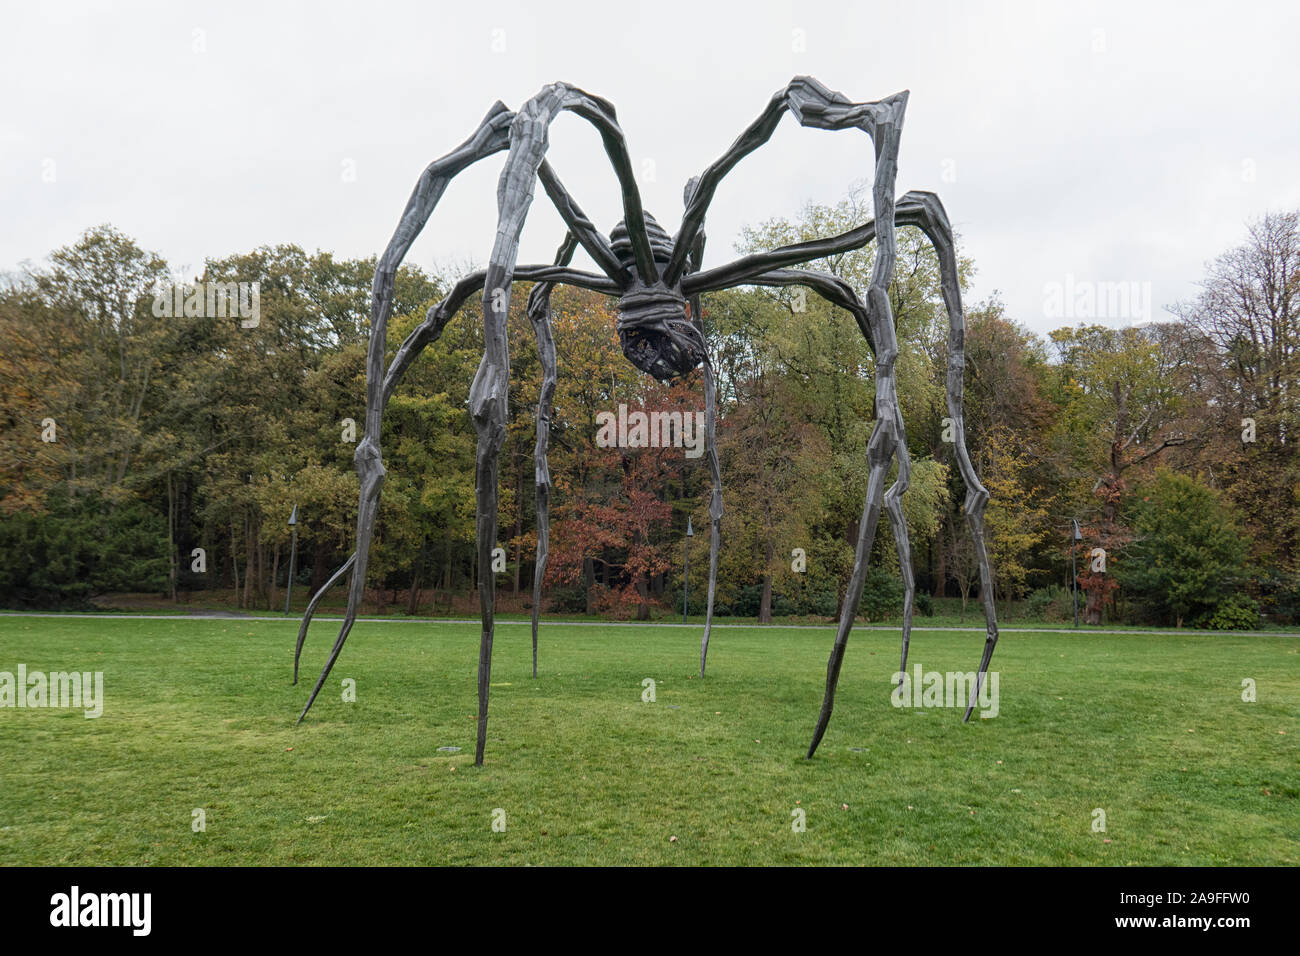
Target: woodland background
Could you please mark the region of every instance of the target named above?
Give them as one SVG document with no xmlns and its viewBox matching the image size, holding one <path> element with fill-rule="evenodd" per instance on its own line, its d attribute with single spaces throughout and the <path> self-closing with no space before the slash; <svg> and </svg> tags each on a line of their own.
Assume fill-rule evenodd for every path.
<svg viewBox="0 0 1300 956">
<path fill-rule="evenodd" d="M 343 420 L 364 424 L 364 369 L 373 263 L 281 245 L 208 261 L 202 276 L 176 276 L 163 258 L 106 224 L 0 284 L 0 606 L 81 608 L 122 592 L 278 610 L 288 581 L 289 511 L 298 505 L 298 607 L 345 560 L 353 545 L 357 484 Z M 992 496 L 987 518 L 999 603 L 1044 620 L 1068 620 L 1071 547 L 1075 549 L 1087 620 L 1237 629 L 1300 620 L 1300 213 L 1274 213 L 1243 228 L 1242 243 L 1208 264 L 1195 300 L 1170 305 L 1167 320 L 1138 327 L 1082 324 L 1035 336 L 994 299 L 967 305 L 966 424 L 971 455 Z M 809 292 L 743 289 L 706 297 L 703 320 L 719 379 L 719 436 L 725 512 L 718 586 L 719 615 L 830 618 L 844 599 L 867 478 L 865 451 L 873 416 L 873 359 L 853 320 Z M 619 352 L 612 299 L 563 287 L 552 296 L 560 373 L 549 449 L 554 488 L 546 611 L 643 619 L 681 612 L 687 519 L 692 518 L 690 613 L 702 613 L 707 571 L 708 461 L 671 449 L 600 448 L 595 441 L 599 411 L 703 409 L 700 372 L 666 387 L 638 373 Z M 474 437 L 466 396 L 483 348 L 474 299 L 412 366 L 388 406 L 382 443 L 387 471 L 367 596 L 375 613 L 464 613 L 474 606 Z M 965 495 L 943 432 L 947 329 L 934 254 L 918 231 L 904 228 L 891 296 L 901 345 L 898 380 L 914 474 L 906 502 L 922 615 L 940 598 L 978 599 L 979 580 L 960 508 Z M 509 563 L 498 584 L 503 609 L 525 610 L 531 601 L 535 523 L 532 453 L 540 372 L 522 284 L 511 297 L 511 421 L 501 460 L 500 541 Z M 253 329 L 227 318 L 153 316 L 154 289 L 162 282 L 260 282 L 261 322 Z M 796 221 L 771 221 L 745 232 L 737 251 L 747 252 L 846 230 L 869 215 L 858 192 L 833 207 L 809 205 Z M 458 276 L 405 267 L 399 275 L 388 341 L 390 354 Z M 897 613 L 902 595 L 893 540 L 882 521 L 861 610 L 871 620 Z M 813 264 L 864 289 L 873 259 L 869 249 Z M 1092 572 L 1089 553 L 1106 549 L 1106 573 Z M 807 553 L 806 572 L 791 570 L 794 548 Z M 192 571 L 194 548 L 206 551 L 206 571 Z M 56 422 L 56 441 L 42 440 L 46 418 Z M 1079 519 L 1083 540 L 1071 542 L 1071 518 Z"/>
</svg>

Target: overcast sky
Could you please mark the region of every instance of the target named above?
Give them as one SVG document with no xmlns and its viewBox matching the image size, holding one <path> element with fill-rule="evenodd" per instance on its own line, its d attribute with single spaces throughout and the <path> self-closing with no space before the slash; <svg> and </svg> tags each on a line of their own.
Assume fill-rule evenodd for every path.
<svg viewBox="0 0 1300 956">
<path fill-rule="evenodd" d="M 680 220 L 682 185 L 716 158 L 792 76 L 806 73 L 859 102 L 910 89 L 897 189 L 938 191 L 977 270 L 970 302 L 999 292 L 1013 317 L 1039 332 L 1071 322 L 1048 313 L 1052 290 L 1106 282 L 1149 283 L 1155 319 L 1165 305 L 1193 294 L 1207 260 L 1244 237 L 1245 222 L 1271 210 L 1300 208 L 1300 15 L 1297 3 L 968 3 L 652 2 L 281 2 L 9 4 L 0 15 L 5 40 L 0 72 L 0 272 L 43 257 L 106 221 L 195 275 L 205 259 L 281 242 L 358 257 L 382 251 L 423 166 L 465 140 L 497 98 L 515 110 L 546 82 L 565 80 L 614 102 L 627 139 L 646 207 L 672 232 Z M 741 228 L 775 216 L 794 217 L 807 200 L 832 204 L 871 172 L 871 151 L 865 135 L 802 129 L 788 116 L 770 142 L 726 178 L 709 213 L 707 267 L 730 260 Z M 457 177 L 407 260 L 428 268 L 487 261 L 495 228 L 495 188 L 503 153 Z M 587 213 L 605 233 L 622 216 L 617 186 L 594 129 L 567 113 L 552 126 L 550 161 Z M 550 261 L 564 226 L 540 189 L 523 234 L 520 262 Z"/>
</svg>

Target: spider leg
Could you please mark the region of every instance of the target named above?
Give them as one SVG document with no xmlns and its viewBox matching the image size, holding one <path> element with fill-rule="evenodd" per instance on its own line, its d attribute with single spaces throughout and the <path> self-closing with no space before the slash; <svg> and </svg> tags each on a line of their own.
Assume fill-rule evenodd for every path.
<svg viewBox="0 0 1300 956">
<path fill-rule="evenodd" d="M 984 512 L 989 497 L 973 467 L 966 447 L 962 406 L 965 326 L 952 230 L 939 198 L 933 193 L 912 190 L 899 201 L 893 214 L 895 224 L 919 227 L 931 241 L 939 260 L 942 292 L 949 317 L 949 366 L 946 383 L 947 407 L 955 428 L 956 461 L 968 490 L 965 509 L 979 564 L 987 627 L 985 649 L 964 720 L 968 720 L 981 687 L 998 637 L 995 606 L 992 599 L 993 576 L 984 539 Z M 860 248 L 876 237 L 875 220 L 837 236 L 811 240 L 749 255 L 713 270 L 687 275 L 682 282 L 685 293 L 694 294 L 749 283 L 767 285 L 787 285 L 801 281 L 802 270 L 788 270 L 784 267 Z M 905 624 L 900 670 L 905 670 L 910 633 L 910 622 L 906 607 L 911 602 L 905 598 Z M 860 311 L 854 311 L 850 304 L 831 298 L 854 313 L 870 342 L 871 336 Z M 900 457 L 900 479 L 903 474 L 903 461 Z M 832 282 L 843 283 L 833 277 L 825 277 Z M 900 539 L 900 564 L 902 560 L 902 543 Z"/>
<path fill-rule="evenodd" d="M 742 159 L 769 140 L 784 113 L 789 110 L 802 126 L 828 130 L 861 129 L 876 139 L 878 129 L 896 129 L 901 123 L 908 95 L 905 90 L 877 102 L 854 103 L 842 94 L 829 89 L 811 77 L 798 76 L 774 95 L 758 118 L 739 136 L 722 156 L 707 168 L 692 191 L 680 228 L 673 241 L 674 251 L 664 271 L 664 282 L 670 286 L 682 277 L 697 233 L 701 229 L 718 184 Z"/>
<path fill-rule="evenodd" d="M 384 398 L 385 404 L 410 364 L 429 343 L 436 341 L 450 320 L 470 297 L 484 288 L 487 272 L 481 270 L 470 274 L 458 281 L 449 295 L 428 310 L 424 322 L 409 334 L 390 365 L 384 380 Z M 613 280 L 578 270 L 551 265 L 529 265 L 516 267 L 513 280 L 567 284 L 611 295 L 618 295 L 619 287 Z"/>
<path fill-rule="evenodd" d="M 867 455 L 871 467 L 856 547 L 854 568 L 844 601 L 834 646 L 828 663 L 825 696 L 807 756 L 811 760 L 827 728 L 833 710 L 834 698 L 849 633 L 860 604 L 870 550 L 883 505 L 884 482 L 897 439 L 894 433 L 894 417 L 886 412 L 883 403 L 878 402 L 876 425 L 868 444 Z"/>
<path fill-rule="evenodd" d="M 801 285 L 811 288 L 832 304 L 844 309 L 853 316 L 873 353 L 876 351 L 875 340 L 867 307 L 849 284 L 837 276 L 831 274 L 806 270 L 776 268 L 740 278 L 719 287 L 710 287 L 710 291 L 740 285 L 753 285 L 769 287 L 779 287 Z"/>
<path fill-rule="evenodd" d="M 529 297 L 527 311 L 534 329 L 543 375 L 536 416 L 537 425 L 534 458 L 538 538 L 534 577 L 532 622 L 533 678 L 537 677 L 538 633 L 541 595 L 549 551 L 549 506 L 551 483 L 547 454 L 549 442 L 553 398 L 557 382 L 556 352 L 551 324 L 550 298 L 553 286 L 549 281 L 534 285 Z M 572 259 L 577 243 L 576 237 L 570 232 L 556 254 L 556 265 L 565 265 Z"/>
<path fill-rule="evenodd" d="M 911 465 L 906 443 L 903 421 L 899 413 L 894 424 L 899 438 L 894 452 L 899 468 L 896 481 L 885 493 L 883 503 L 895 539 L 904 587 L 904 608 L 900 672 L 905 670 L 912 628 L 915 593 L 915 577 L 911 561 L 910 536 L 900 501 L 910 485 Z M 837 276 L 804 270 L 777 269 L 743 280 L 748 284 L 771 286 L 805 285 L 817 292 L 833 304 L 844 308 L 853 315 L 867 340 L 870 348 L 875 352 L 874 340 L 866 307 L 850 286 Z"/>
<path fill-rule="evenodd" d="M 379 439 L 384 400 L 382 375 L 386 348 L 387 321 L 391 312 L 395 273 L 410 246 L 421 231 L 452 177 L 473 163 L 507 147 L 513 114 L 499 100 L 489 111 L 474 134 L 457 149 L 429 165 L 419 179 L 395 231 L 376 270 L 371 303 L 371 330 L 367 359 L 367 401 L 365 434 L 353 456 L 360 481 L 356 549 L 344 622 L 326 664 L 297 722 L 301 723 L 322 688 L 355 621 L 364 591 L 366 566 L 384 474 Z"/>
<path fill-rule="evenodd" d="M 645 221 L 645 217 L 624 134 L 618 124 L 615 109 L 608 101 L 567 84 L 557 83 L 551 86 L 563 99 L 559 109 L 570 110 L 590 122 L 599 132 L 606 152 L 620 185 L 625 220 L 637 273 L 643 284 L 652 285 L 659 281 L 659 271 L 654 261 Z M 574 223 L 566 217 L 566 222 L 586 248 L 590 237 L 584 228 L 574 229 Z M 554 173 L 548 168 L 541 172 L 544 187 L 551 194 Z M 627 274 L 620 266 L 618 271 L 605 270 L 613 277 L 623 277 Z M 565 203 L 556 201 L 560 214 L 565 216 Z M 598 263 L 602 263 L 602 254 L 592 253 Z"/>
<path fill-rule="evenodd" d="M 915 577 L 911 559 L 910 538 L 905 515 L 902 508 L 901 499 L 910 486 L 911 466 L 901 412 L 895 403 L 895 426 L 898 439 L 895 454 L 898 464 L 898 472 L 895 482 L 884 494 L 884 506 L 890 521 L 895 541 L 904 589 L 904 599 L 900 672 L 905 672 L 912 628 L 915 594 Z"/>
<path fill-rule="evenodd" d="M 448 295 L 428 309 L 425 320 L 407 336 L 384 376 L 381 400 L 381 414 L 408 367 L 427 345 L 438 339 L 449 321 L 473 294 L 482 290 L 486 275 L 485 271 L 476 271 L 459 280 Z M 612 280 L 576 270 L 540 265 L 519 266 L 515 272 L 515 279 L 554 283 L 560 282 L 611 294 L 618 291 Z M 335 572 L 309 602 L 302 620 L 295 649 L 294 683 L 296 685 L 300 656 L 311 621 L 322 598 L 354 565 L 358 554 L 354 551 L 341 568 Z"/>
<path fill-rule="evenodd" d="M 338 657 L 354 623 L 361 604 L 365 582 L 364 574 L 378 506 L 379 495 L 386 472 L 383 467 L 377 440 L 370 440 L 369 432 L 359 445 L 354 458 L 360 482 L 360 498 L 357 523 L 357 547 L 351 560 L 354 567 L 350 582 L 347 608 L 340 632 L 319 678 L 298 718 L 298 723 L 302 722 L 317 697 Z"/>
<path fill-rule="evenodd" d="M 955 457 L 967 491 L 964 510 L 978 560 L 986 623 L 986 640 L 976 678 L 963 720 L 968 721 L 975 706 L 999 636 L 993 590 L 994 578 L 986 548 L 984 517 L 990 494 L 982 484 L 971 461 L 965 438 L 963 403 L 965 356 L 965 325 L 952 229 L 944 209 L 937 195 L 926 192 L 914 192 L 905 197 L 913 200 L 908 215 L 911 224 L 919 226 L 932 242 L 940 263 L 941 286 L 950 324 L 946 389 L 947 409 L 953 425 Z"/>
<path fill-rule="evenodd" d="M 630 284 L 632 278 L 615 254 L 608 239 L 600 233 L 567 191 L 548 162 L 544 160 L 539 167 L 539 178 L 546 192 L 565 222 L 570 234 L 590 255 L 606 274 L 624 284 Z M 566 265 L 571 259 L 562 263 L 557 259 L 557 265 Z"/>
<path fill-rule="evenodd" d="M 792 266 L 860 249 L 876 239 L 876 220 L 872 219 L 860 226 L 835 236 L 808 240 L 745 256 L 719 267 L 685 276 L 682 282 L 684 294 L 691 295 L 747 284 L 778 284 L 757 281 L 756 277 Z M 924 229 L 931 216 L 931 204 L 938 200 L 931 192 L 911 191 L 900 199 L 895 208 L 894 221 L 897 226 L 911 225 Z M 798 275 L 808 274 L 821 277 L 848 289 L 843 280 L 821 273 L 806 273 L 799 271 L 782 284 L 798 284 Z M 847 308 L 842 302 L 833 299 L 837 305 Z"/>
<path fill-rule="evenodd" d="M 799 76 L 772 97 L 764 111 L 698 179 L 687 187 L 687 206 L 681 226 L 673 240 L 673 251 L 662 277 L 669 286 L 681 279 L 683 292 L 690 298 L 710 289 L 724 286 L 735 271 L 732 266 L 683 278 L 717 186 L 741 159 L 769 140 L 784 113 L 789 110 L 801 125 L 828 130 L 860 129 L 873 139 L 876 162 L 873 201 L 878 217 L 886 220 L 867 298 L 872 321 L 863 330 L 870 343 L 882 342 L 881 327 L 886 327 L 893 342 L 893 322 L 886 291 L 892 276 L 895 254 L 893 221 L 899 135 L 908 97 L 906 90 L 878 102 L 855 103 L 812 78 Z M 828 670 L 828 685 L 816 736 L 808 753 L 811 758 L 828 722 L 845 641 L 851 621 L 841 628 Z M 753 274 L 761 274 L 772 268 L 817 258 L 799 253 L 785 263 L 767 260 Z M 890 360 L 890 410 L 898 408 L 892 383 L 892 354 Z M 860 593 L 852 601 L 855 611 Z"/>
<path fill-rule="evenodd" d="M 492 551 L 497 537 L 499 452 L 505 437 L 508 412 L 509 353 L 506 328 L 512 279 L 515 274 L 519 239 L 533 196 L 539 168 L 545 154 L 549 125 L 562 109 L 573 109 L 583 115 L 593 98 L 564 84 L 547 85 L 517 113 L 511 124 L 509 153 L 498 186 L 498 228 L 486 275 L 482 307 L 485 353 L 470 389 L 469 408 L 479 438 L 476 465 L 477 534 L 480 572 L 479 588 L 482 623 L 478 675 L 478 721 L 475 764 L 481 767 L 485 750 L 494 626 L 495 576 L 491 571 Z"/>
<path fill-rule="evenodd" d="M 343 565 L 337 570 L 333 574 L 311 599 L 305 611 L 300 627 L 295 649 L 293 685 L 297 685 L 300 657 L 309 626 L 317 606 L 327 591 L 331 589 L 354 565 L 356 556 L 355 550 Z"/>
<path fill-rule="evenodd" d="M 464 278 L 457 283 L 449 295 L 429 309 L 424 322 L 409 334 L 386 373 L 381 398 L 381 405 L 385 409 L 389 398 L 411 362 L 430 342 L 437 340 L 449 320 L 472 294 L 482 288 L 484 273 L 478 272 Z M 347 560 L 327 581 L 309 602 L 301 622 L 295 650 L 293 682 L 296 686 L 300 657 L 307 633 L 316 609 L 323 596 L 355 565 L 357 554 L 355 550 Z"/>
<path fill-rule="evenodd" d="M 472 276 L 458 284 L 453 296 L 481 282 L 484 289 L 484 321 L 488 347 L 471 391 L 471 408 L 486 417 L 475 422 L 480 431 L 480 454 L 476 469 L 480 480 L 496 474 L 496 457 L 490 450 L 503 439 L 509 355 L 505 345 L 505 309 L 516 264 L 518 238 L 531 198 L 550 123 L 560 109 L 573 109 L 599 126 L 617 167 L 616 147 L 623 142 L 609 105 L 562 83 L 547 86 L 516 115 L 497 101 L 472 137 L 457 149 L 428 166 L 417 183 L 396 230 L 377 267 L 372 293 L 371 330 L 367 359 L 367 401 L 365 434 L 354 456 L 360 483 L 356 546 L 346 615 L 333 649 L 298 721 L 304 718 L 322 688 L 354 624 L 363 595 L 369 551 L 385 471 L 379 444 L 382 415 L 388 396 L 415 355 L 437 335 L 455 309 L 434 310 L 407 339 L 385 375 L 384 362 L 396 271 L 453 177 L 475 161 L 510 147 L 498 192 L 499 230 L 493 258 L 483 276 Z M 620 289 L 617 282 L 572 270 L 543 268 L 517 271 L 520 278 L 564 280 L 603 291 Z M 491 540 L 484 540 L 482 532 L 489 529 L 495 539 L 496 494 L 494 485 L 490 496 L 479 488 L 480 557 L 484 568 L 490 567 Z M 485 615 L 484 638 L 480 653 L 480 726 L 476 763 L 481 764 L 486 722 L 486 671 L 481 658 L 491 655 L 491 609 Z M 491 503 L 492 519 L 485 527 L 482 506 Z M 494 579 L 486 577 L 487 596 L 495 598 Z M 498 318 L 489 306 L 501 308 Z M 496 435 L 499 416 L 501 435 Z"/>
<path fill-rule="evenodd" d="M 707 355 L 703 367 L 705 390 L 706 451 L 712 479 L 712 491 L 709 510 L 710 522 L 710 557 L 705 629 L 701 647 L 700 676 L 704 677 L 715 600 L 717 572 L 720 544 L 720 527 L 723 514 L 720 468 L 716 445 L 716 388 L 715 377 Z"/>
<path fill-rule="evenodd" d="M 940 267 L 941 289 L 949 319 L 949 351 L 946 379 L 946 406 L 953 425 L 955 458 L 967 492 L 964 509 L 977 557 L 986 621 L 986 642 L 963 720 L 968 721 L 978 699 L 999 635 L 993 594 L 994 576 L 987 552 L 984 517 L 989 495 L 975 471 L 965 439 L 963 400 L 965 359 L 965 323 L 952 229 L 941 201 L 934 193 L 914 191 L 907 193 L 893 210 L 893 223 L 918 227 L 926 234 L 935 249 Z M 839 236 L 805 242 L 754 255 L 715 270 L 686 277 L 682 288 L 691 293 L 741 284 L 764 274 L 763 270 L 787 265 L 860 247 L 875 236 L 877 223 L 873 221 Z M 905 634 L 903 666 L 905 670 L 907 641 Z"/>
<path fill-rule="evenodd" d="M 709 511 L 710 519 L 710 551 L 705 628 L 701 646 L 700 677 L 704 677 L 715 604 L 717 572 L 720 547 L 720 528 L 723 511 L 720 465 L 716 446 L 716 379 L 707 353 L 703 365 L 705 392 L 705 434 L 706 454 L 711 474 L 712 488 Z M 698 270 L 703 258 L 706 236 L 701 225 L 695 236 L 687 261 L 687 268 L 692 271 Z M 702 302 L 697 293 L 689 298 L 691 321 L 704 337 Z M 699 183 L 699 177 L 692 177 L 685 186 L 683 199 L 688 208 Z"/>
<path fill-rule="evenodd" d="M 903 103 L 896 113 L 882 117 L 871 129 L 876 158 L 873 199 L 878 225 L 878 246 L 866 299 L 876 353 L 876 424 L 868 444 L 867 455 L 870 468 L 867 493 L 855 557 L 855 566 L 828 666 L 826 687 L 822 707 L 807 756 L 811 759 L 828 726 L 848 635 L 860 601 L 867 560 L 882 506 L 885 475 L 897 445 L 903 441 L 895 375 L 898 346 L 887 289 L 893 276 L 896 254 L 894 191 Z"/>
<path fill-rule="evenodd" d="M 498 229 L 485 277 L 483 301 L 484 355 L 470 390 L 469 407 L 479 440 L 476 461 L 477 534 L 480 572 L 479 588 L 482 623 L 478 675 L 478 720 L 475 764 L 481 767 L 485 750 L 494 626 L 495 578 L 491 571 L 491 554 L 497 536 L 499 452 L 505 436 L 508 405 L 509 356 L 506 329 L 511 283 L 516 273 L 518 243 L 548 143 L 548 127 L 561 110 L 571 110 L 596 125 L 622 188 L 626 223 L 639 275 L 648 283 L 658 282 L 659 274 L 652 257 L 644 217 L 625 141 L 611 104 L 562 82 L 546 86 L 510 120 L 508 157 L 498 184 Z M 621 292 L 620 283 L 612 280 L 602 284 Z M 545 182 L 559 183 L 552 175 Z M 556 278 L 569 270 L 556 270 Z"/>
</svg>

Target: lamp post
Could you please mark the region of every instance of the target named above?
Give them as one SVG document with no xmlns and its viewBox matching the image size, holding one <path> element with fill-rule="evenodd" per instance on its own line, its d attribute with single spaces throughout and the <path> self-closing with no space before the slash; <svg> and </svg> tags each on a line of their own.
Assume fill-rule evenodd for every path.
<svg viewBox="0 0 1300 956">
<path fill-rule="evenodd" d="M 688 514 L 688 526 L 686 532 L 687 541 L 685 567 L 684 580 L 683 623 L 687 624 L 688 605 L 689 595 L 689 554 L 690 540 L 693 536 L 693 528 L 690 516 Z"/>
<path fill-rule="evenodd" d="M 1072 580 L 1073 610 L 1073 625 L 1077 630 L 1078 622 L 1077 579 L 1076 556 L 1078 542 L 1082 540 L 1081 531 L 1077 519 L 1072 519 L 1072 535 L 1071 558 Z"/>
<path fill-rule="evenodd" d="M 291 529 L 291 553 L 286 594 L 285 615 L 289 615 L 293 580 L 295 572 L 296 550 L 297 515 L 297 505 L 295 504 L 289 517 L 288 524 Z"/>
</svg>

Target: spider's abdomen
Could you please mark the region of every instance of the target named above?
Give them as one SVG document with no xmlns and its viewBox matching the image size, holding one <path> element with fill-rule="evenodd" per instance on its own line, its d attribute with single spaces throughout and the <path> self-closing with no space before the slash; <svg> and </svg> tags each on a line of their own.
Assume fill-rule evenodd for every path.
<svg viewBox="0 0 1300 956">
<path fill-rule="evenodd" d="M 617 329 L 624 354 L 636 367 L 665 382 L 689 373 L 705 359 L 703 336 L 689 317 L 686 300 L 679 287 L 669 288 L 660 281 L 650 286 L 638 281 L 619 298 Z M 652 258 L 661 267 L 669 262 L 673 248 L 672 239 L 649 213 L 645 213 L 646 234 L 650 244 Z M 620 221 L 610 233 L 612 251 L 630 273 L 635 273 L 635 260 L 625 221 Z"/>
<path fill-rule="evenodd" d="M 651 248 L 652 258 L 659 264 L 667 263 L 670 259 L 673 247 L 671 238 L 648 211 L 644 213 L 646 232 Z M 635 261 L 625 220 L 620 220 L 610 233 L 611 248 L 626 269 L 633 269 Z"/>
</svg>

